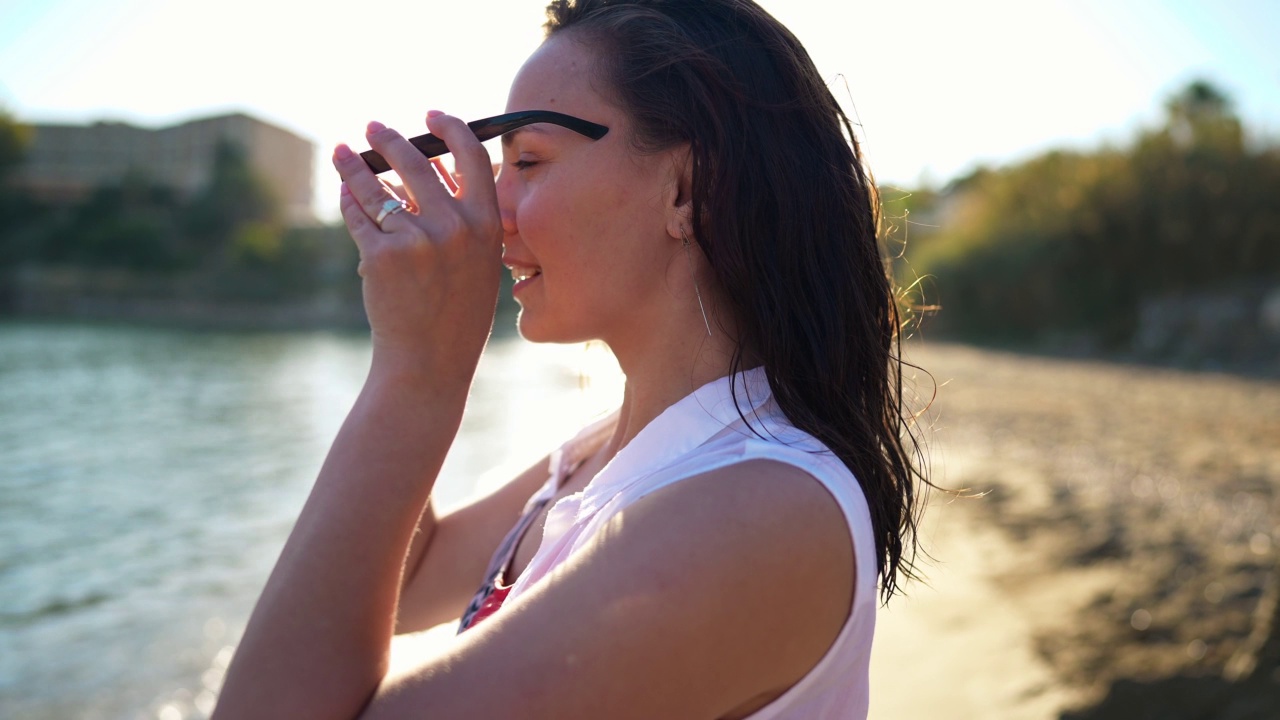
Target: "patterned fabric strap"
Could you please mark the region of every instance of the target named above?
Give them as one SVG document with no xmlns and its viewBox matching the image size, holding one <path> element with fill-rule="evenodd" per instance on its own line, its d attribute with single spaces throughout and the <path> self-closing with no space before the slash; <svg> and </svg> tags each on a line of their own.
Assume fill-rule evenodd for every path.
<svg viewBox="0 0 1280 720">
<path fill-rule="evenodd" d="M 615 412 L 592 423 L 571 440 L 553 452 L 548 458 L 550 475 L 546 485 L 530 499 L 517 523 L 499 545 L 486 571 L 484 581 L 470 603 L 459 624 L 459 634 L 498 610 L 508 595 L 512 585 L 506 585 L 520 543 L 541 512 L 555 499 L 556 491 L 563 486 L 567 478 L 577 470 L 588 456 L 596 451 L 616 426 L 618 413 Z M 513 584 L 516 578 L 509 578 Z"/>
<path fill-rule="evenodd" d="M 515 526 L 509 531 L 492 558 L 486 573 L 484 582 L 475 594 L 459 624 L 458 634 L 477 624 L 500 608 L 511 588 L 503 585 L 514 561 L 516 550 L 541 511 L 553 497 L 548 496 L 530 504 Z"/>
</svg>

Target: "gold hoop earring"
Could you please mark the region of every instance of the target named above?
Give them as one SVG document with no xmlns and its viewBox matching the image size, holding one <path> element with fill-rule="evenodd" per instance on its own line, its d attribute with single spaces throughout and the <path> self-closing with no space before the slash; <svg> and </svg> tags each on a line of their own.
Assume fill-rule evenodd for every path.
<svg viewBox="0 0 1280 720">
<path fill-rule="evenodd" d="M 699 306 L 700 311 L 707 331 L 707 336 L 711 337 L 712 333 L 701 296 L 692 260 L 689 249 L 691 245 L 690 241 L 683 226 L 681 228 L 682 244 L 684 249 Z"/>
</svg>

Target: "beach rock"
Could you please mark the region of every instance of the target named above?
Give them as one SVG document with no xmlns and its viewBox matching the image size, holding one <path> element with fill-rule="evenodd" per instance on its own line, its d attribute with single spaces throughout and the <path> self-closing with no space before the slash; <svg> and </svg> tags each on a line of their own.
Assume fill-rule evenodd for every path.
<svg viewBox="0 0 1280 720">
<path fill-rule="evenodd" d="M 1140 303 L 1138 325 L 1131 344 L 1134 357 L 1143 360 L 1170 361 L 1187 366 L 1212 368 L 1224 365 L 1271 365 L 1280 370 L 1280 287 L 1265 282 L 1222 291 L 1167 295 L 1146 300 Z"/>
</svg>

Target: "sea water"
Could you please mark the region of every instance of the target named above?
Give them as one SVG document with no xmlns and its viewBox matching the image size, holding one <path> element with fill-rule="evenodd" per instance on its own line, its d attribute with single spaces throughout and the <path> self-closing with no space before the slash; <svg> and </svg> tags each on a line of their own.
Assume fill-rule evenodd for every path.
<svg viewBox="0 0 1280 720">
<path fill-rule="evenodd" d="M 233 648 L 332 441 L 366 376 L 371 352 L 367 333 L 236 333 L 62 324 L 0 323 L 0 716 L 9 720 L 84 718 L 198 718 L 208 715 Z M 619 379 L 604 350 L 573 346 L 533 346 L 509 332 L 492 339 L 479 369 L 461 429 L 437 484 L 436 500 L 446 508 L 504 480 L 551 449 L 617 400 Z"/>
</svg>

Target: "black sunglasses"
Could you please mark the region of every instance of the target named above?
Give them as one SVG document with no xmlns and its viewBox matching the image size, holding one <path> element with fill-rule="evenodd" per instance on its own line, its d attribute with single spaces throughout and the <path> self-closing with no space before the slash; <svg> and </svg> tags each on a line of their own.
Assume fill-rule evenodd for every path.
<svg viewBox="0 0 1280 720">
<path fill-rule="evenodd" d="M 545 123 L 557 125 L 595 140 L 602 138 L 608 131 L 608 127 L 557 112 L 541 110 L 532 110 L 505 114 L 469 122 L 468 126 L 481 142 L 489 140 L 530 124 Z M 409 142 L 426 157 L 432 158 L 449 153 L 445 142 L 431 133 L 409 138 Z M 376 175 L 388 171 L 392 168 L 381 155 L 371 149 L 359 155 Z"/>
</svg>

